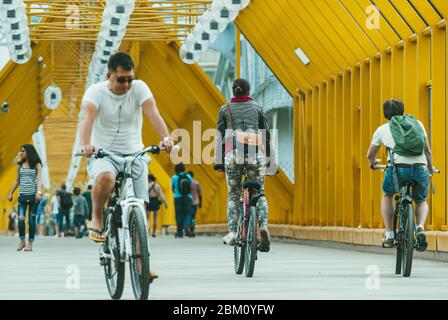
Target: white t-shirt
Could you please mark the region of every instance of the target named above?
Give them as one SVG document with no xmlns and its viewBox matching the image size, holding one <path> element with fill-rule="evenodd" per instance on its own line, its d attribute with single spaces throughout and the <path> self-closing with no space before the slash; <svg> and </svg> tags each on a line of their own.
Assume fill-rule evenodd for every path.
<svg viewBox="0 0 448 320">
<path fill-rule="evenodd" d="M 388 148 L 393 150 L 395 146 L 395 142 L 391 132 L 389 123 L 386 123 L 378 128 L 373 135 L 372 144 L 376 146 L 384 145 Z M 394 163 L 406 164 L 410 164 L 419 163 L 426 164 L 427 160 L 425 154 L 418 156 L 400 156 L 394 153 Z M 417 120 L 423 130 L 425 137 L 427 137 L 427 134 L 423 125 L 420 121 Z"/>
<path fill-rule="evenodd" d="M 87 101 L 95 105 L 97 112 L 93 125 L 91 144 L 97 147 L 111 151 L 125 154 L 129 154 L 137 152 L 143 149 L 142 134 L 142 128 L 143 120 L 141 107 L 144 101 L 154 96 L 146 83 L 140 80 L 133 80 L 131 89 L 125 95 L 115 95 L 108 87 L 108 80 L 91 85 L 84 94 L 83 101 Z"/>
<path fill-rule="evenodd" d="M 59 203 L 56 195 L 53 195 L 51 199 L 51 204 L 52 212 L 53 214 L 57 214 L 59 211 Z"/>
</svg>

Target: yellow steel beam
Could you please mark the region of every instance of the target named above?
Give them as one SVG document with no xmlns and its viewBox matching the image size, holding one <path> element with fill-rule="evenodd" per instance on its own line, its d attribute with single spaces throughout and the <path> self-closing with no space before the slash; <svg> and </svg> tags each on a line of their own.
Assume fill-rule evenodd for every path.
<svg viewBox="0 0 448 320">
<path fill-rule="evenodd" d="M 443 16 L 443 18 L 448 19 L 448 2 L 444 0 L 431 0 L 431 2 L 435 7 Z"/>
<path fill-rule="evenodd" d="M 390 24 L 400 37 L 402 39 L 407 39 L 413 32 L 395 9 L 388 0 L 371 0 L 379 9 L 381 13 Z"/>
</svg>

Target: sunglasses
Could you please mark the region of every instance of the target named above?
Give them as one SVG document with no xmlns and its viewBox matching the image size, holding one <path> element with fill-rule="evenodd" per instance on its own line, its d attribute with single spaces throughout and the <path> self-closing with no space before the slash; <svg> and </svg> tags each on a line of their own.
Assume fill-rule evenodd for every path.
<svg viewBox="0 0 448 320">
<path fill-rule="evenodd" d="M 116 81 L 121 84 L 124 84 L 126 81 L 129 85 L 130 84 L 134 81 L 134 78 L 132 77 L 128 78 L 124 77 L 119 77 L 115 79 L 117 80 Z"/>
</svg>

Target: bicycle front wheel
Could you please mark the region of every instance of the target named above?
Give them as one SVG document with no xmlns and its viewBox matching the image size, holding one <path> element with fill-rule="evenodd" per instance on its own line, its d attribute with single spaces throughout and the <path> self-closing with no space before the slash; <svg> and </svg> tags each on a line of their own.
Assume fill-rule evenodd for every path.
<svg viewBox="0 0 448 320">
<path fill-rule="evenodd" d="M 234 266 L 236 274 L 240 274 L 243 272 L 245 259 L 246 243 L 245 239 L 243 238 L 243 234 L 245 234 L 244 229 L 245 224 L 244 221 L 244 215 L 242 212 L 242 208 L 238 224 L 236 241 L 234 247 Z"/>
<path fill-rule="evenodd" d="M 129 221 L 129 227 L 131 246 L 130 269 L 131 279 L 134 295 L 137 300 L 144 300 L 148 299 L 149 293 L 150 278 L 149 277 L 149 251 L 147 238 L 147 234 L 144 222 L 143 215 L 144 214 L 139 208 L 135 207 L 131 210 Z"/>
<path fill-rule="evenodd" d="M 245 273 L 246 277 L 252 277 L 253 275 L 255 263 L 257 252 L 257 225 L 256 208 L 252 206 L 248 209 L 250 210 L 250 215 L 247 228 L 246 243 L 245 269 Z"/>
<path fill-rule="evenodd" d="M 409 277 L 411 273 L 412 263 L 413 258 L 414 240 L 414 235 L 415 227 L 413 211 L 412 204 L 407 204 L 404 211 L 403 228 L 404 234 L 403 232 L 402 251 L 402 261 L 403 277 Z"/>
<path fill-rule="evenodd" d="M 120 299 L 123 293 L 125 276 L 125 264 L 120 259 L 120 252 L 119 250 L 120 246 L 118 230 L 113 218 L 114 211 L 111 209 L 106 209 L 104 213 L 104 224 L 105 230 L 109 230 L 109 234 L 106 241 L 100 248 L 100 261 L 104 268 L 106 283 L 109 294 L 112 299 Z"/>
</svg>

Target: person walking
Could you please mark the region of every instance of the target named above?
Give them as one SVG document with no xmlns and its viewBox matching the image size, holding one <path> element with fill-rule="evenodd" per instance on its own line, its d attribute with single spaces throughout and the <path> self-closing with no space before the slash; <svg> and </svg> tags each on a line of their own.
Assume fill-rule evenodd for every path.
<svg viewBox="0 0 448 320">
<path fill-rule="evenodd" d="M 25 144 L 20 147 L 19 154 L 20 159 L 17 166 L 17 172 L 16 179 L 13 184 L 9 193 L 8 200 L 12 203 L 15 190 L 19 187 L 18 210 L 18 221 L 20 241 L 16 251 L 32 251 L 36 228 L 36 212 L 38 204 L 41 199 L 41 184 L 42 162 L 34 146 L 30 144 Z M 29 213 L 28 217 L 29 231 L 28 245 L 25 244 L 25 226 L 26 214 L 27 208 Z"/>
</svg>

